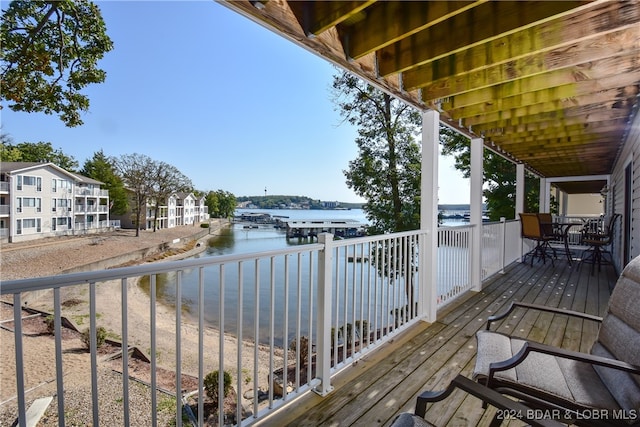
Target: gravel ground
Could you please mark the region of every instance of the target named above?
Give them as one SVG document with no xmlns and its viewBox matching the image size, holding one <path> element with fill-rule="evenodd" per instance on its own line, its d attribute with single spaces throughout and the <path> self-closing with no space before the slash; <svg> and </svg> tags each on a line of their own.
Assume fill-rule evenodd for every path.
<svg viewBox="0 0 640 427">
<path fill-rule="evenodd" d="M 0 272 L 2 280 L 8 280 L 57 275 L 112 257 L 148 248 L 156 248 L 160 245 L 165 244 L 171 245 L 175 239 L 190 239 L 195 235 L 203 231 L 201 227 L 187 226 L 159 230 L 155 232 L 142 230 L 139 237 L 135 237 L 135 230 L 117 230 L 113 232 L 83 236 L 68 236 L 43 239 L 16 243 L 2 244 L 0 248 Z M 222 226 L 223 221 L 212 222 L 212 232 Z"/>
<path fill-rule="evenodd" d="M 203 231 L 200 227 L 184 226 L 156 231 L 141 231 L 139 238 L 133 230 L 120 230 L 105 234 L 77 237 L 50 238 L 20 243 L 3 244 L 0 250 L 0 271 L 2 280 L 20 279 L 61 274 L 70 270 L 77 270 L 108 258 L 147 248 L 156 248 L 164 244 L 173 248 L 173 253 L 185 250 L 186 241 L 192 241 L 194 235 Z M 51 426 L 58 425 L 55 371 L 51 368 L 54 355 L 54 341 L 50 335 L 37 336 L 27 336 L 23 339 L 25 366 L 33 371 L 25 371 L 25 383 L 27 407 L 37 398 L 45 396 L 55 397 L 38 426 Z M 65 423 L 70 426 L 81 426 L 92 425 L 91 385 L 88 376 L 90 362 L 80 340 L 63 340 L 64 351 L 64 381 Z M 98 363 L 99 416 L 101 425 L 125 425 L 122 400 L 122 377 L 106 363 Z M 10 426 L 15 422 L 17 414 L 17 404 L 15 396 L 15 375 L 15 364 L 13 356 L 13 333 L 5 329 L 0 329 L 0 375 L 4 384 L 0 394 L 0 426 Z M 151 426 L 151 391 L 146 385 L 130 380 L 129 403 L 132 409 L 129 422 L 133 426 Z M 175 398 L 158 391 L 158 426 L 171 425 L 175 415 Z M 187 256 L 207 245 L 200 247 L 173 257 Z M 221 222 L 213 224 L 212 232 L 225 225 Z M 161 256 L 156 249 L 148 252 L 156 252 L 156 256 Z M 180 243 L 172 243 L 176 239 L 182 239 Z"/>
</svg>

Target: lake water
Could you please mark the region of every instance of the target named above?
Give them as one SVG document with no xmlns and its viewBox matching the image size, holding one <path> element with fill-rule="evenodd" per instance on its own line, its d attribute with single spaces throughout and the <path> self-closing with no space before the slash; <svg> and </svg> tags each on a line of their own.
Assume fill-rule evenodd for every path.
<svg viewBox="0 0 640 427">
<path fill-rule="evenodd" d="M 252 263 L 246 263 L 241 266 L 230 264 L 222 270 L 216 266 L 203 268 L 204 282 L 205 320 L 208 325 L 217 329 L 223 329 L 228 333 L 235 333 L 239 320 L 243 325 L 243 338 L 255 339 L 255 325 L 256 300 L 258 301 L 259 325 L 258 342 L 266 343 L 270 338 L 270 330 L 274 328 L 274 342 L 281 347 L 285 340 L 289 341 L 296 334 L 290 325 L 285 332 L 285 306 L 285 257 L 277 257 L 271 265 L 270 259 L 263 259 L 258 266 L 261 281 L 256 291 L 255 276 L 256 266 Z M 222 230 L 220 235 L 209 239 L 207 250 L 195 256 L 197 258 L 235 254 L 266 252 L 306 244 L 308 240 L 287 239 L 284 230 L 277 229 L 272 225 L 260 225 L 256 228 L 244 228 L 242 224 L 234 224 L 230 227 Z M 287 290 L 289 317 L 293 319 L 297 311 L 296 300 L 308 301 L 310 287 L 315 287 L 315 274 L 309 278 L 309 257 L 313 257 L 313 264 L 317 265 L 317 254 L 304 253 L 300 259 L 290 255 L 287 266 L 291 283 L 297 283 Z M 274 216 L 287 217 L 291 219 L 351 219 L 366 224 L 366 218 L 362 209 L 344 210 L 274 210 L 252 209 L 235 212 L 268 213 Z M 184 315 L 196 317 L 198 309 L 200 272 L 196 269 L 183 271 L 181 279 L 181 296 Z M 177 281 L 176 273 L 170 273 L 157 276 L 157 297 L 160 302 L 175 306 L 176 285 Z M 302 310 L 301 333 L 307 336 L 309 329 L 309 310 Z M 221 297 L 224 301 L 224 324 L 220 325 L 219 314 Z M 297 274 L 297 262 L 301 263 L 301 286 L 297 287 L 298 278 L 291 275 Z M 238 297 L 242 297 L 242 319 L 238 315 Z M 141 286 L 148 291 L 148 279 L 142 279 Z M 268 283 L 272 274 L 275 279 L 273 291 Z M 351 266 L 348 275 L 354 274 Z M 376 269 L 366 267 L 374 273 Z M 274 324 L 269 323 L 273 316 Z"/>
<path fill-rule="evenodd" d="M 297 300 L 302 302 L 300 333 L 306 336 L 315 326 L 309 323 L 310 308 L 304 305 L 311 293 L 315 297 L 315 271 L 310 278 L 309 269 L 310 260 L 317 269 L 317 254 L 306 252 L 299 257 L 293 256 L 261 259 L 257 266 L 254 262 L 226 265 L 224 270 L 217 266 L 203 268 L 205 322 L 210 326 L 235 335 L 238 323 L 242 322 L 243 337 L 266 343 L 272 338 L 276 345 L 282 346 L 296 335 L 296 331 L 283 314 L 288 313 L 288 319 L 294 319 L 298 311 Z M 242 224 L 234 224 L 229 228 L 221 230 L 221 234 L 209 240 L 207 250 L 199 254 L 195 258 L 234 254 L 257 253 L 307 244 L 307 240 L 287 239 L 284 230 L 277 229 L 270 225 L 260 225 L 256 228 L 244 228 Z M 362 209 L 344 210 L 237 210 L 236 215 L 243 212 L 262 213 L 294 219 L 350 219 L 366 223 L 366 217 Z M 183 271 L 181 279 L 181 296 L 184 314 L 196 317 L 198 311 L 200 270 L 194 269 Z M 157 276 L 157 293 L 159 301 L 174 306 L 177 280 L 176 273 Z M 349 263 L 340 274 L 345 274 L 348 286 L 356 282 L 356 277 L 375 277 L 378 271 L 369 263 L 361 264 Z M 371 312 L 360 312 L 360 308 L 346 307 L 343 319 L 350 319 L 355 309 L 357 318 L 371 318 Z M 389 321 L 389 309 L 378 304 L 376 316 L 379 322 Z M 224 301 L 224 323 L 220 324 L 220 301 Z M 377 290 L 378 301 L 383 301 L 384 285 Z M 238 300 L 242 301 L 242 315 L 238 315 Z M 142 280 L 141 286 L 148 291 L 148 280 Z M 451 225 L 461 225 L 461 221 L 447 221 Z M 258 315 L 258 335 L 256 338 L 256 311 Z M 259 274 L 259 280 L 256 286 L 256 270 Z M 300 277 L 296 276 L 300 262 Z M 398 307 L 403 306 L 405 302 L 399 301 Z M 292 286 L 285 289 L 288 281 Z M 340 325 L 349 321 L 338 321 Z M 346 292 L 353 292 L 351 287 Z"/>
</svg>

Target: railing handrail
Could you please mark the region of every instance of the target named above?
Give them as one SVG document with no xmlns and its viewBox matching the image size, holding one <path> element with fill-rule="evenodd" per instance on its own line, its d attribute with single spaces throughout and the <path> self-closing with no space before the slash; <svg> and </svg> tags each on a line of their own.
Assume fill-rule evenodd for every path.
<svg viewBox="0 0 640 427">
<path fill-rule="evenodd" d="M 256 344 L 268 336 L 271 360 L 276 347 L 287 348 L 292 335 L 299 344 L 303 333 L 308 335 L 308 353 L 316 344 L 316 372 L 312 375 L 309 363 L 306 383 L 288 376 L 288 368 L 282 370 L 282 382 L 294 381 L 293 392 L 284 389 L 282 399 L 276 397 L 269 382 L 269 406 L 261 409 L 254 403 L 254 417 L 241 420 L 240 425 L 251 424 L 276 408 L 284 406 L 311 388 L 323 395 L 331 390 L 331 378 L 363 355 L 387 341 L 420 319 L 423 310 L 418 304 L 427 287 L 435 287 L 430 291 L 440 309 L 473 287 L 472 270 L 477 267 L 470 257 L 476 229 L 489 225 L 483 235 L 487 256 L 487 274 L 492 274 L 503 265 L 504 255 L 496 249 L 498 245 L 504 245 L 507 228 L 503 223 L 466 224 L 438 227 L 437 271 L 442 272 L 435 282 L 423 275 L 424 269 L 419 268 L 424 253 L 417 243 L 426 241 L 427 230 L 417 230 L 333 241 L 331 234 L 320 235 L 320 242 L 275 250 L 204 257 L 152 263 L 106 270 L 82 272 L 1 282 L 0 295 L 14 294 L 14 304 L 21 306 L 20 293 L 53 289 L 57 320 L 60 316 L 59 288 L 90 284 L 89 310 L 92 330 L 96 329 L 95 290 L 99 283 L 121 281 L 123 346 L 127 346 L 127 309 L 126 296 L 127 280 L 150 276 L 151 307 L 156 305 L 155 286 L 156 275 L 176 272 L 175 301 L 182 301 L 183 276 L 193 273 L 198 274 L 199 298 L 203 302 L 205 277 L 218 277 L 217 281 L 207 281 L 206 286 L 219 286 L 217 304 L 221 337 L 226 333 L 225 304 L 238 304 L 237 313 L 244 313 L 243 286 L 254 287 L 253 319 Z M 259 321 L 260 292 L 268 289 L 270 310 L 268 317 L 270 331 L 261 332 L 264 326 Z M 224 272 L 238 271 L 231 281 L 237 281 L 238 302 L 225 301 L 226 286 Z M 276 289 L 284 302 L 281 331 L 276 334 L 275 308 Z M 181 324 L 181 303 L 176 303 L 176 348 L 179 348 Z M 294 359 L 285 350 L 282 363 L 286 367 L 292 362 L 302 370 L 299 352 Z M 235 333 L 239 343 L 243 341 L 243 321 L 241 316 L 230 333 Z M 204 304 L 199 307 L 198 321 L 201 329 L 204 323 Z M 199 370 L 203 369 L 204 346 L 199 345 Z M 229 366 L 223 362 L 224 346 L 220 343 L 219 366 Z M 97 389 L 94 393 L 94 417 L 98 416 Z M 516 226 L 511 225 L 508 238 L 514 242 Z M 303 279 L 303 256 L 308 267 L 309 275 Z M 273 374 L 278 367 L 270 360 L 269 371 Z M 304 302 L 301 298 L 303 287 L 309 290 Z M 218 271 L 204 273 L 205 267 L 216 267 Z M 176 352 L 176 366 L 180 366 L 181 352 Z M 258 365 L 254 362 L 254 378 L 258 378 Z M 153 334 L 157 328 L 152 319 L 150 329 Z M 240 356 L 236 371 L 243 371 Z M 284 270 L 276 275 L 278 261 Z M 288 296 L 291 292 L 297 293 L 297 300 Z M 296 312 L 289 319 L 289 311 L 293 307 Z M 96 345 L 92 344 L 92 358 L 96 353 Z M 92 386 L 96 386 L 97 380 L 92 377 Z M 256 390 L 253 396 L 258 403 L 258 395 Z M 21 357 L 22 350 L 17 351 L 16 357 Z M 254 273 L 245 273 L 245 267 Z M 243 353 L 239 344 L 238 354 Z M 204 372 L 199 371 L 200 381 Z M 152 354 L 153 364 L 157 357 Z"/>
<path fill-rule="evenodd" d="M 22 292 L 50 289 L 76 285 L 82 283 L 92 283 L 155 274 L 200 267 L 222 264 L 229 262 L 247 261 L 251 260 L 269 258 L 274 256 L 285 255 L 324 249 L 324 244 L 310 244 L 299 247 L 276 250 L 240 254 L 222 255 L 210 257 L 160 262 L 135 266 L 114 268 L 107 270 L 72 273 L 54 276 L 49 276 L 5 281 L 1 281 L 0 295 L 11 294 Z"/>
</svg>

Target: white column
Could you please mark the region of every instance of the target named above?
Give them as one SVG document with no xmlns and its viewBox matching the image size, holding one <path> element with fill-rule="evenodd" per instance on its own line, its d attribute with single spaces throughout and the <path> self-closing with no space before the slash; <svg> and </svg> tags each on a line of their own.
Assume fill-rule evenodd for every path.
<svg viewBox="0 0 640 427">
<path fill-rule="evenodd" d="M 420 240 L 420 267 L 419 314 L 430 323 L 436 320 L 437 276 L 437 256 L 438 179 L 439 135 L 439 115 L 437 111 L 430 110 L 423 113 L 422 144 L 421 189 L 421 222 L 420 226 L 423 233 Z"/>
<path fill-rule="evenodd" d="M 560 214 L 563 216 L 567 216 L 568 212 L 568 203 L 569 197 L 568 193 L 562 191 L 561 196 L 562 196 L 561 203 L 561 207 Z"/>
<path fill-rule="evenodd" d="M 539 202 L 539 212 L 550 212 L 550 187 L 551 183 L 545 178 L 540 178 Z"/>
<path fill-rule="evenodd" d="M 524 164 L 518 163 L 516 166 L 516 196 L 515 215 L 515 219 L 519 219 L 519 213 L 524 213 L 525 187 L 525 171 Z"/>
<path fill-rule="evenodd" d="M 321 396 L 325 396 L 333 390 L 330 380 L 331 340 L 332 285 L 333 247 L 333 234 L 321 233 L 318 237 L 319 243 L 324 244 L 324 249 L 318 253 L 317 324 L 316 338 L 317 340 L 317 362 L 316 379 L 320 379 L 320 384 L 316 385 L 312 390 Z"/>
<path fill-rule="evenodd" d="M 471 138 L 470 155 L 470 223 L 473 227 L 471 231 L 472 235 L 470 251 L 471 257 L 471 272 L 470 276 L 472 289 L 477 291 L 481 291 L 481 258 L 480 253 L 481 249 L 482 215 L 482 202 L 483 170 L 483 156 L 484 144 L 481 138 Z"/>
<path fill-rule="evenodd" d="M 515 215 L 515 219 L 519 219 L 519 214 L 524 212 L 525 190 L 525 171 L 524 164 L 518 163 L 516 166 L 516 194 Z M 523 248 L 522 239 L 523 238 L 519 237 L 519 255 L 518 259 L 522 261 L 523 253 Z"/>
</svg>

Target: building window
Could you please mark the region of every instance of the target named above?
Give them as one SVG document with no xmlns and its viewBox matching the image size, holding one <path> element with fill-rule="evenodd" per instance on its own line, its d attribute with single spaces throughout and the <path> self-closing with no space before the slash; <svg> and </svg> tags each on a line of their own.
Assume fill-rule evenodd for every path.
<svg viewBox="0 0 640 427">
<path fill-rule="evenodd" d="M 69 192 L 70 194 L 72 187 L 72 182 L 68 180 L 54 178 L 53 180 L 52 178 L 52 191 L 56 193 L 59 188 L 61 192 Z"/>
<path fill-rule="evenodd" d="M 41 198 L 31 198 L 25 197 L 23 198 L 17 198 L 18 204 L 18 212 L 22 212 L 22 208 L 24 207 L 35 208 L 36 212 L 41 212 L 41 208 L 42 204 L 41 202 Z"/>
<path fill-rule="evenodd" d="M 17 190 L 22 190 L 24 186 L 35 186 L 37 191 L 42 191 L 42 178 L 40 177 L 24 175 L 18 175 L 17 186 Z"/>
<path fill-rule="evenodd" d="M 42 231 L 41 226 L 41 218 L 25 218 L 27 219 L 17 220 L 16 225 L 17 225 L 16 230 L 16 234 L 22 234 L 23 230 L 30 229 L 35 229 L 36 232 L 39 233 Z"/>
</svg>

